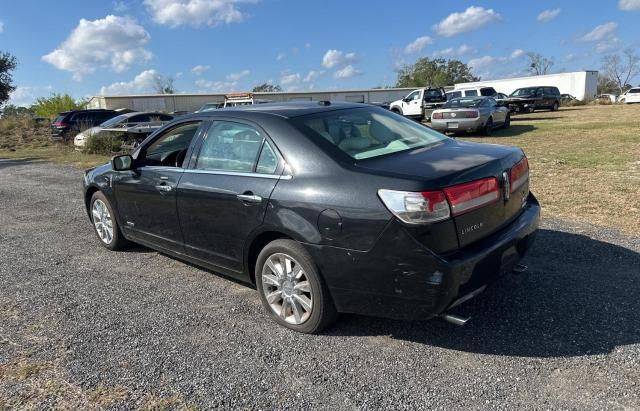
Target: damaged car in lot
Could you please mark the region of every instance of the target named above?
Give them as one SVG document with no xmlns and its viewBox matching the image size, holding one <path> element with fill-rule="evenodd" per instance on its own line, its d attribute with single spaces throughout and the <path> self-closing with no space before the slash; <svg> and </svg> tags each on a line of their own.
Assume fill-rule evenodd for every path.
<svg viewBox="0 0 640 411">
<path fill-rule="evenodd" d="M 427 319 L 439 316 L 457 324 L 466 321 L 448 310 L 478 293 L 503 274 L 511 271 L 530 246 L 539 222 L 540 206 L 530 190 L 528 161 L 520 148 L 457 141 L 387 110 L 375 106 L 351 103 L 305 102 L 245 106 L 183 116 L 149 136 L 131 155 L 115 156 L 110 163 L 86 171 L 83 181 L 86 210 L 101 245 L 111 250 L 122 249 L 131 240 L 183 260 L 254 285 L 268 314 L 276 323 L 299 332 L 316 333 L 332 323 L 339 312 L 373 315 L 382 317 Z"/>
<path fill-rule="evenodd" d="M 464 97 L 454 99 L 449 101 L 440 109 L 433 112 L 431 122 L 431 127 L 436 130 L 443 132 L 460 133 L 481 133 L 485 135 L 489 135 L 497 128 L 509 128 L 511 121 L 509 109 L 500 104 L 493 97 Z"/>
</svg>

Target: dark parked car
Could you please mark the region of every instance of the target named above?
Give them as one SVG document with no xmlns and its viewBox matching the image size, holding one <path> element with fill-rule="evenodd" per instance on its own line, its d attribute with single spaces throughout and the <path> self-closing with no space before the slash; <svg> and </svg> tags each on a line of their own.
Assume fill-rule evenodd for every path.
<svg viewBox="0 0 640 411">
<path fill-rule="evenodd" d="M 556 87 L 528 87 L 524 88 L 520 88 L 511 93 L 506 102 L 512 112 L 527 112 L 531 113 L 540 109 L 548 109 L 552 111 L 556 111 L 559 109 L 561 101 L 561 95 L 559 89 Z"/>
<path fill-rule="evenodd" d="M 109 164 L 85 171 L 83 184 L 86 208 L 101 244 L 114 251 L 132 241 L 255 285 L 268 314 L 279 324 L 297 331 L 315 333 L 329 325 L 340 311 L 395 318 L 430 318 L 441 315 L 451 321 L 461 320 L 447 310 L 480 292 L 502 273 L 509 272 L 529 248 L 539 221 L 540 206 L 529 190 L 528 161 L 520 148 L 457 141 L 387 110 L 369 105 L 349 103 L 306 102 L 253 105 L 193 114 L 175 120 L 147 138 L 131 155 L 115 156 Z"/>
<path fill-rule="evenodd" d="M 84 110 L 61 112 L 58 116 L 51 124 L 51 132 L 52 138 L 68 140 L 73 138 L 80 132 L 98 125 L 120 114 L 114 110 L 96 109 L 91 110 Z"/>
</svg>

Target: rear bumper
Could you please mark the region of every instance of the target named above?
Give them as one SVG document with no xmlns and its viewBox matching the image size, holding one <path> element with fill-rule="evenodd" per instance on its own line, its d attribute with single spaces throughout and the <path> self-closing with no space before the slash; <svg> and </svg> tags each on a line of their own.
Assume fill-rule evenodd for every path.
<svg viewBox="0 0 640 411">
<path fill-rule="evenodd" d="M 484 119 L 481 117 L 474 119 L 459 118 L 445 119 L 439 119 L 437 120 L 431 119 L 431 127 L 436 130 L 440 131 L 461 132 L 474 132 L 483 127 L 484 125 Z M 455 124 L 458 126 L 452 129 L 451 124 Z"/>
<path fill-rule="evenodd" d="M 444 312 L 456 298 L 498 279 L 501 274 L 509 271 L 526 253 L 532 242 L 539 223 L 540 205 L 531 193 L 521 214 L 507 226 L 487 237 L 447 256 L 436 255 L 413 238 L 400 223 L 394 221 L 389 224 L 371 251 L 361 252 L 325 246 L 307 245 L 319 267 L 330 290 L 338 311 L 400 319 L 428 319 Z"/>
</svg>

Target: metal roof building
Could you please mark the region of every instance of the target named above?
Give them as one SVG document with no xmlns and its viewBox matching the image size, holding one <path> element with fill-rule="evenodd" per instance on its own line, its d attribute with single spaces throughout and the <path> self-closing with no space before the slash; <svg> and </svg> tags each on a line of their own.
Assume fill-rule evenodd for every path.
<svg viewBox="0 0 640 411">
<path fill-rule="evenodd" d="M 224 103 L 225 92 L 219 94 L 160 94 L 138 95 L 106 96 L 94 96 L 88 101 L 87 108 L 95 108 L 114 109 L 125 108 L 137 111 L 163 111 L 167 112 L 180 111 L 193 111 L 207 103 Z M 256 100 L 260 100 L 277 102 L 288 101 L 317 101 L 326 100 L 364 103 L 393 101 L 401 98 L 415 88 L 387 88 L 385 89 L 338 90 L 321 91 L 253 93 Z"/>
</svg>

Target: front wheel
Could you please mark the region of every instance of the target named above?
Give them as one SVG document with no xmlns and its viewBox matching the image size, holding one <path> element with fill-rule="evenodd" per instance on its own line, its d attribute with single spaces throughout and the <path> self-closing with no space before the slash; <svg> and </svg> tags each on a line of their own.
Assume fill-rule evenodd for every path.
<svg viewBox="0 0 640 411">
<path fill-rule="evenodd" d="M 91 220 L 93 224 L 95 233 L 103 246 L 113 251 L 121 249 L 126 246 L 128 242 L 121 233 L 119 226 L 115 218 L 114 211 L 105 195 L 102 192 L 98 191 L 93 194 L 90 203 Z"/>
<path fill-rule="evenodd" d="M 294 331 L 313 334 L 318 333 L 333 323 L 337 317 L 336 310 L 327 288 L 323 282 L 311 257 L 302 245 L 292 240 L 273 240 L 259 254 L 256 265 L 256 285 L 263 305 L 273 320 L 279 324 Z"/>
</svg>

